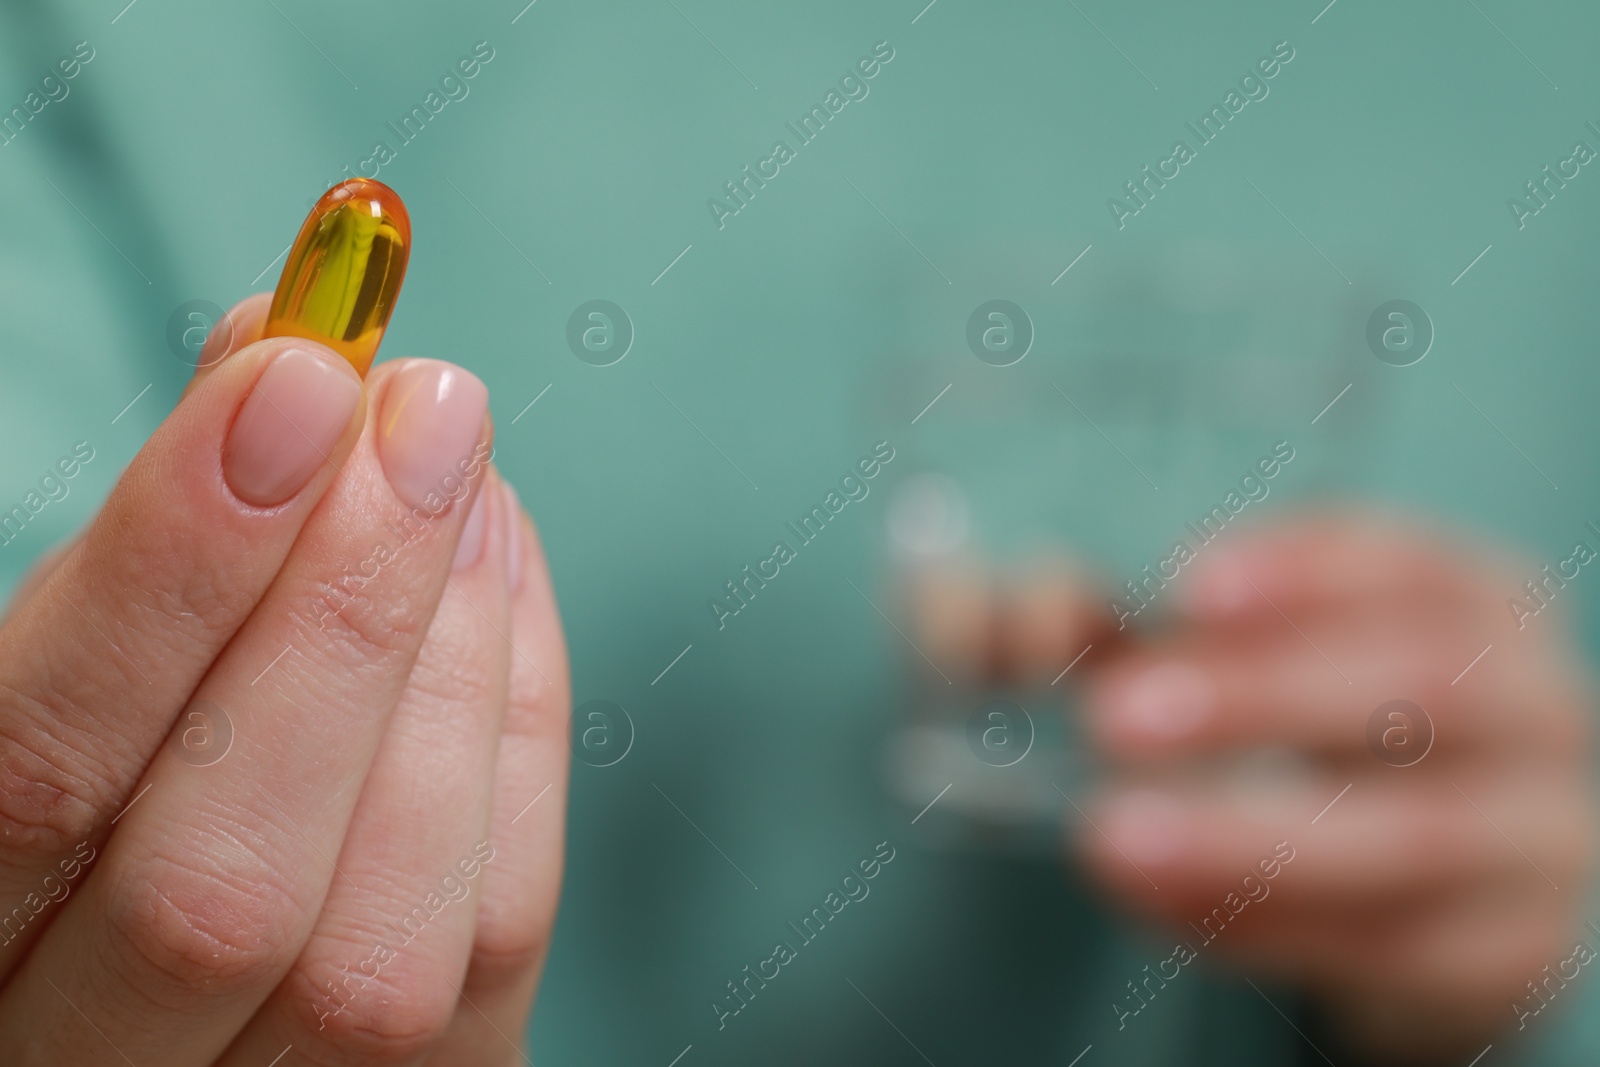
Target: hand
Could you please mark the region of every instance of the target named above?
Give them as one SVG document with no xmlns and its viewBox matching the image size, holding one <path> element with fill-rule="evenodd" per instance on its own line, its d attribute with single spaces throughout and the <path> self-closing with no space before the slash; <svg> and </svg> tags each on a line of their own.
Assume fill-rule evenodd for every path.
<svg viewBox="0 0 1600 1067">
<path fill-rule="evenodd" d="M 1589 674 L 1558 614 L 1560 597 L 1520 630 L 1507 602 L 1538 569 L 1457 545 L 1443 533 L 1372 516 L 1352 519 L 1323 515 L 1229 534 L 1229 542 L 1204 548 L 1170 590 L 1181 610 L 1174 625 L 1125 650 L 1092 672 L 1089 723 L 1119 774 L 1087 812 L 1103 835 L 1085 826 L 1080 840 L 1093 872 L 1130 909 L 1166 924 L 1198 954 L 1300 984 L 1322 998 L 1336 1030 L 1361 1049 L 1397 1061 L 1477 1053 L 1502 1030 L 1537 1026 L 1541 1004 L 1527 985 L 1571 969 L 1593 870 L 1596 814 L 1587 721 L 1594 702 Z M 1425 711 L 1436 734 L 1424 756 L 1422 724 L 1382 718 L 1373 748 L 1367 724 L 1380 704 L 1408 699 Z"/>
<path fill-rule="evenodd" d="M 209 365 L 128 468 L 88 531 L 29 581 L 0 630 L 0 1037 L 11 1064 L 521 1064 L 520 1041 L 552 926 L 560 878 L 569 696 L 562 634 L 538 538 L 512 492 L 488 464 L 487 391 L 473 375 L 437 360 L 401 360 L 377 367 L 364 386 L 340 357 L 309 341 L 259 338 L 265 297 L 235 308 L 233 351 L 208 350 Z"/>
</svg>

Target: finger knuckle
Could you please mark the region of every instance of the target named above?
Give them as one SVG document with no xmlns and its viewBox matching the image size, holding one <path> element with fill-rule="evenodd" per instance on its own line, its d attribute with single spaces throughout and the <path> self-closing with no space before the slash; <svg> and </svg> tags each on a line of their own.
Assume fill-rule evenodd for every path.
<svg viewBox="0 0 1600 1067">
<path fill-rule="evenodd" d="M 169 584 L 150 586 L 145 611 L 163 620 L 179 620 L 180 629 L 170 635 L 176 642 L 210 633 L 231 633 L 237 624 L 253 607 L 259 594 L 253 568 L 200 567 L 171 574 Z M 163 543 L 161 557 L 138 561 L 143 564 L 137 574 L 129 574 L 126 589 L 140 590 L 139 577 L 144 575 L 144 585 L 149 587 L 148 574 L 171 570 L 172 548 Z M 201 550 L 194 545 L 194 554 L 186 553 L 181 558 L 192 559 Z"/>
<path fill-rule="evenodd" d="M 266 576 L 252 555 L 260 546 L 250 533 L 230 526 L 198 525 L 170 521 L 170 516 L 201 505 L 187 496 L 173 508 L 149 508 L 143 492 L 171 493 L 171 486 L 156 484 L 174 472 L 161 470 L 159 461 L 140 456 L 129 471 L 143 491 L 132 498 L 113 497 L 97 528 L 86 538 L 86 552 L 68 560 L 62 572 L 68 585 L 94 597 L 90 590 L 114 590 L 117 595 L 114 606 L 102 596 L 112 624 L 128 628 L 131 646 L 152 657 L 164 655 L 179 659 L 195 654 L 196 642 L 208 647 L 219 636 L 230 635 L 256 604 Z"/>
<path fill-rule="evenodd" d="M 0 693 L 0 841 L 4 841 L 9 855 L 23 862 L 51 858 L 93 837 L 110 792 L 110 784 L 72 756 L 73 747 L 35 723 L 60 720 L 54 710 L 8 690 Z"/>
<path fill-rule="evenodd" d="M 111 881 L 104 914 L 111 965 L 158 1003 L 183 1005 L 198 998 L 271 987 L 293 961 L 308 916 L 289 888 L 261 863 L 226 868 L 198 848 L 195 855 L 148 858 L 124 863 Z"/>
<path fill-rule="evenodd" d="M 481 655 L 474 655 L 471 649 L 456 650 L 442 647 L 436 650 L 426 647 L 408 677 L 408 687 L 423 704 L 450 709 L 487 707 L 495 697 L 496 687 Z"/>
<path fill-rule="evenodd" d="M 549 919 L 535 906 L 523 904 L 491 911 L 485 904 L 473 946 L 469 971 L 475 984 L 492 988 L 508 986 L 542 965 L 549 946 Z"/>
<path fill-rule="evenodd" d="M 527 684 L 513 684 L 508 697 L 508 709 L 503 729 L 506 736 L 538 743 L 554 742 L 562 747 L 568 742 L 571 726 L 571 699 L 568 678 L 562 660 L 556 669 L 549 672 L 547 676 L 523 677 Z"/>
<path fill-rule="evenodd" d="M 442 975 L 391 963 L 390 967 L 365 975 L 359 967 L 312 966 L 297 971 L 291 988 L 296 1012 L 306 1019 L 302 1030 L 311 1036 L 307 1048 L 297 1050 L 318 1067 L 343 1067 L 411 1063 L 435 1046 L 446 1034 L 457 1007 L 457 993 Z M 323 976 L 320 985 L 312 974 Z"/>
<path fill-rule="evenodd" d="M 301 620 L 307 639 L 305 646 L 319 648 L 339 662 L 355 667 L 373 664 L 386 664 L 416 648 L 425 624 L 423 615 L 407 597 L 392 601 L 376 595 L 353 598 L 326 596 L 316 601 L 310 614 Z"/>
</svg>

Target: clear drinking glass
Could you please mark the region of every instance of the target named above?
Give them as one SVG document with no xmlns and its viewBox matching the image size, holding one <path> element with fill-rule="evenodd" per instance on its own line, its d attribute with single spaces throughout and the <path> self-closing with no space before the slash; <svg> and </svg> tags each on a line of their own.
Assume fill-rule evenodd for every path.
<svg viewBox="0 0 1600 1067">
<path fill-rule="evenodd" d="M 966 318 L 992 294 L 961 304 L 922 288 L 904 298 L 903 346 L 880 390 L 883 420 L 906 419 L 907 398 L 939 397 L 904 434 L 883 526 L 884 552 L 895 584 L 910 581 L 919 568 L 946 566 L 968 555 L 1013 562 L 1047 549 L 1077 556 L 1116 590 L 1186 536 L 1186 523 L 1207 513 L 1276 443 L 1287 441 L 1296 454 L 1240 519 L 1258 519 L 1289 502 L 1328 492 L 1361 466 L 1359 435 L 1373 408 L 1369 390 L 1351 389 L 1375 362 L 1360 343 L 1368 293 L 1276 249 L 1256 251 L 1199 243 L 1156 254 L 1095 249 L 1054 287 L 1037 277 L 1005 295 L 1028 321 L 1013 325 L 1033 338 L 1025 356 L 1006 367 L 968 351 Z M 956 848 L 1059 851 L 1061 813 L 1090 793 L 1098 763 L 1081 739 L 1072 674 L 1034 692 L 999 691 L 948 681 L 917 656 L 908 654 L 904 702 L 883 762 L 888 787 L 914 815 L 939 798 L 915 823 L 928 841 Z M 975 249 L 974 264 L 998 264 L 994 249 Z M 1159 601 L 1135 626 L 1160 625 Z M 901 630 L 914 634 L 917 620 L 902 618 Z M 1044 260 L 1012 249 L 1012 260 Z M 1063 670 L 1077 650 L 1065 649 Z"/>
</svg>

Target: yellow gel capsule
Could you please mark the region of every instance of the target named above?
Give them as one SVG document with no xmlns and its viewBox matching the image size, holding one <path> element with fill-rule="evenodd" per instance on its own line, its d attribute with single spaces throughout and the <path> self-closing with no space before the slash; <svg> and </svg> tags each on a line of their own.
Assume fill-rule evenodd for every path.
<svg viewBox="0 0 1600 1067">
<path fill-rule="evenodd" d="M 397 299 L 407 265 L 411 238 L 409 217 L 399 196 L 387 186 L 372 179 L 354 178 L 330 188 L 313 207 L 290 250 L 272 302 L 264 333 L 264 337 L 296 336 L 318 341 L 343 355 L 364 378 L 373 361 Z"/>
</svg>

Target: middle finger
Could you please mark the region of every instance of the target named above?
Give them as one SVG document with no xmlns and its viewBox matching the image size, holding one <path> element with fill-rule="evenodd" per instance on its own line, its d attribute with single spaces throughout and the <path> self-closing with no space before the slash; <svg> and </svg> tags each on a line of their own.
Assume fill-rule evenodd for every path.
<svg viewBox="0 0 1600 1067">
<path fill-rule="evenodd" d="M 409 1063 L 432 1046 L 450 1023 L 467 963 L 482 884 L 498 850 L 487 835 L 497 747 L 507 698 L 509 609 L 506 585 L 507 496 L 493 477 L 476 498 L 453 563 L 451 578 L 361 794 L 338 866 L 351 880 L 336 877 L 311 938 L 291 972 L 219 1062 L 219 1067 L 259 1067 L 293 1046 L 297 1056 L 325 1066 Z"/>
</svg>

